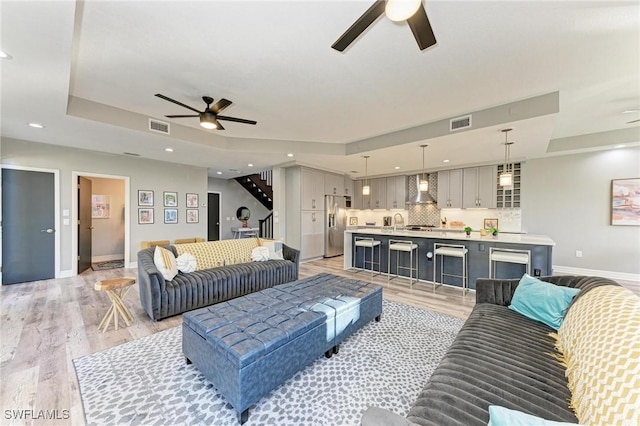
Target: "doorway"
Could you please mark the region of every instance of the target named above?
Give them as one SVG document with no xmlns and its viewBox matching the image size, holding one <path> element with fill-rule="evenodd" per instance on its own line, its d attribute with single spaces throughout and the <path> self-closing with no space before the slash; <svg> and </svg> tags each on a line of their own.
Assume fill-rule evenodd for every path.
<svg viewBox="0 0 640 426">
<path fill-rule="evenodd" d="M 220 193 L 208 192 L 208 200 L 207 204 L 208 208 L 208 224 L 207 241 L 216 241 L 220 239 Z"/>
<path fill-rule="evenodd" d="M 1 281 L 2 285 L 56 278 L 60 273 L 59 242 L 59 170 L 7 166 L 3 164 L 1 177 L 2 187 L 2 242 L 1 246 L 2 266 Z"/>
</svg>

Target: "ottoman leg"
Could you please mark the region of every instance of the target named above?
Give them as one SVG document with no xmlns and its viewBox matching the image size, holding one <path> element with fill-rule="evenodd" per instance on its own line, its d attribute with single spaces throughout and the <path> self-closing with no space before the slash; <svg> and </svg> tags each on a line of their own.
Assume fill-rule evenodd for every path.
<svg viewBox="0 0 640 426">
<path fill-rule="evenodd" d="M 333 353 L 336 354 L 338 354 L 339 353 L 340 345 L 336 345 L 333 349 Z"/>
<path fill-rule="evenodd" d="M 185 361 L 186 365 L 188 365 L 192 364 L 192 361 L 187 357 L 185 357 Z"/>
<path fill-rule="evenodd" d="M 325 352 L 325 357 L 327 358 L 331 358 L 334 352 L 334 348 L 331 348 Z"/>
<path fill-rule="evenodd" d="M 378 322 L 382 321 L 381 320 L 381 315 L 379 315 L 375 317 L 375 321 Z"/>
<path fill-rule="evenodd" d="M 249 410 L 248 408 L 243 411 L 244 412 L 238 413 L 238 420 L 240 424 L 243 424 L 247 422 L 249 415 Z"/>
</svg>

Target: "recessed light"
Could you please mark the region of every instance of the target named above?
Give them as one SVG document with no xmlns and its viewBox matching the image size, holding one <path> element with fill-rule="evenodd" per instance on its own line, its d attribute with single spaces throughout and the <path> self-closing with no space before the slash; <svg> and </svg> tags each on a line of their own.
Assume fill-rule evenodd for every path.
<svg viewBox="0 0 640 426">
<path fill-rule="evenodd" d="M 287 155 L 288 157 L 292 157 L 295 155 L 292 153 L 288 153 Z"/>
<path fill-rule="evenodd" d="M 221 175 L 222 175 L 222 172 L 221 171 L 217 171 L 216 174 Z"/>
<path fill-rule="evenodd" d="M 400 166 L 395 166 L 394 168 L 395 170 L 399 170 L 400 168 Z"/>
<path fill-rule="evenodd" d="M 617 144 L 619 145 L 615 145 L 614 148 L 615 149 L 623 148 L 627 146 L 624 144 Z"/>
<path fill-rule="evenodd" d="M 41 124 L 37 123 L 28 123 L 29 126 L 34 128 L 43 129 L 45 126 Z"/>
<path fill-rule="evenodd" d="M 640 112 L 640 109 L 628 109 L 630 110 L 626 110 L 621 113 L 625 114 L 634 113 Z"/>
<path fill-rule="evenodd" d="M 0 59 L 12 59 L 12 56 L 5 52 L 0 50 Z"/>
<path fill-rule="evenodd" d="M 444 162 L 442 163 L 448 163 L 451 161 L 447 159 L 446 159 L 442 161 Z"/>
<path fill-rule="evenodd" d="M 247 166 L 249 167 L 253 167 L 254 165 L 251 163 L 250 162 Z"/>
<path fill-rule="evenodd" d="M 168 147 L 164 149 L 166 150 L 164 151 L 168 152 L 172 152 L 174 151 L 173 148 Z"/>
</svg>

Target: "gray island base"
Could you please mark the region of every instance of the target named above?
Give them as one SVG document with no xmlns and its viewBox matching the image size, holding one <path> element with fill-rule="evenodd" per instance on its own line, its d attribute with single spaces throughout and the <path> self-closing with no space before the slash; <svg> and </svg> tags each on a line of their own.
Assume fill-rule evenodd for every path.
<svg viewBox="0 0 640 426">
<path fill-rule="evenodd" d="M 378 229 L 352 229 L 344 232 L 344 269 L 362 268 L 365 250 L 361 247 L 354 253 L 354 237 L 370 237 L 381 242 L 375 252 L 376 260 L 380 248 L 380 272 L 386 275 L 388 262 L 388 240 L 409 240 L 418 245 L 418 276 L 420 281 L 433 282 L 434 260 L 426 255 L 433 254 L 435 243 L 443 243 L 463 245 L 468 249 L 468 281 L 470 289 L 475 289 L 476 279 L 489 277 L 489 256 L 491 248 L 526 250 L 530 251 L 530 275 L 548 276 L 552 274 L 552 250 L 555 242 L 546 235 L 500 233 L 496 236 L 481 236 L 479 232 L 472 232 L 468 238 L 464 232 L 430 231 L 398 231 Z M 513 263 L 499 262 L 494 264 L 493 274 L 500 279 L 520 278 L 526 271 L 526 265 Z M 445 257 L 443 261 L 444 274 L 461 275 L 461 259 Z M 462 288 L 462 279 L 445 275 L 444 284 Z M 440 277 L 440 258 L 438 258 L 437 281 Z M 371 254 L 368 248 L 366 252 L 368 261 Z M 395 255 L 391 260 L 395 262 Z M 391 269 L 395 271 L 395 266 Z"/>
</svg>

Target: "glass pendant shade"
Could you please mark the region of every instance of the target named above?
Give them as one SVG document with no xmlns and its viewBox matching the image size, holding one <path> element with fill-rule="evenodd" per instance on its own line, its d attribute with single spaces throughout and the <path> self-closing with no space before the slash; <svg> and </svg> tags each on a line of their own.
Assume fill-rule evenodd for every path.
<svg viewBox="0 0 640 426">
<path fill-rule="evenodd" d="M 367 180 L 368 174 L 368 160 L 369 156 L 367 155 L 368 156 L 364 156 L 365 160 L 365 177 L 364 184 L 362 188 L 362 194 L 365 195 L 370 195 L 370 187 Z"/>
<path fill-rule="evenodd" d="M 499 185 L 502 187 L 509 186 L 513 185 L 513 177 L 512 168 L 510 168 L 510 146 L 514 143 L 508 141 L 507 136 L 508 132 L 512 130 L 511 128 L 501 130 L 505 135 L 505 143 L 504 141 L 505 149 L 505 159 L 503 167 L 503 172 L 499 176 Z"/>
<path fill-rule="evenodd" d="M 370 186 L 368 185 L 364 185 L 362 188 L 362 194 L 365 195 L 370 195 Z"/>
<path fill-rule="evenodd" d="M 385 13 L 387 17 L 391 20 L 395 22 L 404 21 L 408 19 L 416 13 L 419 8 L 421 4 L 421 0 L 388 0 L 385 7 Z"/>
<path fill-rule="evenodd" d="M 499 182 L 500 186 L 511 186 L 513 183 L 513 177 L 512 173 L 508 172 L 504 172 L 499 175 Z"/>
<path fill-rule="evenodd" d="M 424 176 L 421 180 L 420 178 L 419 186 L 419 190 L 420 192 L 424 192 L 428 191 L 429 185 L 428 181 Z"/>
</svg>

